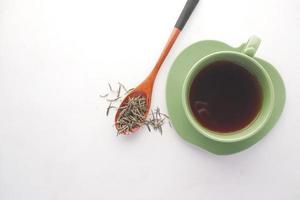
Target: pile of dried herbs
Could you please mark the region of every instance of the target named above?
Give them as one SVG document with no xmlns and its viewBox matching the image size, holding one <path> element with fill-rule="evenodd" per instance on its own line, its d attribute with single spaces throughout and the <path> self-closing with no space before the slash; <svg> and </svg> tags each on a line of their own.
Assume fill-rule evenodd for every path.
<svg viewBox="0 0 300 200">
<path fill-rule="evenodd" d="M 135 96 L 133 97 L 128 97 L 128 101 L 123 105 L 119 108 L 120 110 L 115 126 L 117 130 L 117 134 L 124 134 L 132 132 L 134 129 L 144 125 L 146 126 L 149 132 L 151 132 L 151 130 L 158 131 L 162 134 L 163 130 L 162 127 L 167 120 L 170 126 L 171 126 L 168 115 L 161 113 L 159 107 L 151 111 L 148 118 L 146 118 L 147 107 L 146 103 L 146 98 L 142 96 Z M 106 112 L 107 117 L 110 113 L 111 109 L 115 109 L 117 112 L 118 107 L 122 100 L 132 89 L 128 90 L 126 88 L 122 83 L 118 83 L 118 89 L 114 90 L 110 84 L 108 84 L 109 89 L 109 93 L 104 95 L 100 95 L 100 97 L 105 98 L 109 105 Z"/>
<path fill-rule="evenodd" d="M 119 108 L 120 112 L 115 125 L 119 134 L 131 132 L 136 128 L 137 128 L 141 126 L 145 123 L 146 117 L 147 108 L 146 105 L 146 98 L 141 96 L 135 96 L 133 97 L 129 97 L 127 102 Z"/>
</svg>

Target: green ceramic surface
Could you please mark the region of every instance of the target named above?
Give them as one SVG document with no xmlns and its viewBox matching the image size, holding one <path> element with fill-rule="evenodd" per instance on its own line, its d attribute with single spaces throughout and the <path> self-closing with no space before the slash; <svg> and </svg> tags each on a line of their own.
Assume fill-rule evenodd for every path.
<svg viewBox="0 0 300 200">
<path fill-rule="evenodd" d="M 184 50 L 177 58 L 173 64 L 169 73 L 167 82 L 166 93 L 168 111 L 174 127 L 180 136 L 186 141 L 203 148 L 210 152 L 221 155 L 231 154 L 239 152 L 253 145 L 266 135 L 276 123 L 283 109 L 285 100 L 285 91 L 283 82 L 277 70 L 270 64 L 260 58 L 254 57 L 255 61 L 264 69 L 270 79 L 273 90 L 273 94 L 272 99 L 273 103 L 272 110 L 266 120 L 256 132 L 245 137 L 241 140 L 231 140 L 231 142 L 227 142 L 223 140 L 217 140 L 214 138 L 208 137 L 204 134 L 205 130 L 198 129 L 187 116 L 183 104 L 182 94 L 187 91 L 183 89 L 187 77 L 192 68 L 202 59 L 207 56 L 218 52 L 231 52 L 233 53 L 242 52 L 250 56 L 254 55 L 259 44 L 256 40 L 252 45 L 253 40 L 237 48 L 234 48 L 222 42 L 209 40 L 210 41 L 201 41 L 192 45 Z"/>
</svg>

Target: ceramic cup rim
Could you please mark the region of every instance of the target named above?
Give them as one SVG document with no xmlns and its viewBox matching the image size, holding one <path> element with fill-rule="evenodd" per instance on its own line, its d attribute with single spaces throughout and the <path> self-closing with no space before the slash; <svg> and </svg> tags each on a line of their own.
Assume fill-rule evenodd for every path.
<svg viewBox="0 0 300 200">
<path fill-rule="evenodd" d="M 274 93 L 274 87 L 271 79 L 269 75 L 265 69 L 255 60 L 251 57 L 245 54 L 239 52 L 229 51 L 220 51 L 208 55 L 197 61 L 189 71 L 184 81 L 182 93 L 182 105 L 184 109 L 185 114 L 188 120 L 197 131 L 198 132 L 206 137 L 215 141 L 227 143 L 237 142 L 245 140 L 259 132 L 266 124 L 271 116 L 273 110 L 275 94 Z M 251 126 L 252 122 L 249 125 L 242 129 L 234 132 L 231 132 L 228 137 L 219 133 L 215 131 L 210 130 L 201 125 L 197 120 L 192 112 L 190 108 L 189 101 L 188 99 L 190 90 L 190 86 L 195 77 L 195 73 L 196 75 L 208 65 L 201 66 L 204 62 L 209 60 L 216 56 L 223 55 L 233 55 L 249 61 L 253 63 L 262 74 L 266 81 L 267 86 L 270 93 L 270 101 L 268 105 L 267 112 L 264 113 L 264 118 L 260 121 L 258 126 L 253 130 L 247 133 L 248 128 Z M 253 122 L 257 120 L 254 118 Z"/>
</svg>

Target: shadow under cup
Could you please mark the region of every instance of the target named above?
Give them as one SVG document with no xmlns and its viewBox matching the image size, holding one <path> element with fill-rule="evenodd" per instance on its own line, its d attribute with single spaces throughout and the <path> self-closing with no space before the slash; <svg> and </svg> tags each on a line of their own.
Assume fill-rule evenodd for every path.
<svg viewBox="0 0 300 200">
<path fill-rule="evenodd" d="M 214 53 L 203 58 L 195 64 L 189 72 L 184 82 L 182 96 L 182 101 L 184 110 L 187 117 L 189 121 L 197 131 L 207 137 L 216 141 L 223 142 L 237 142 L 248 138 L 255 134 L 266 125 L 267 122 L 271 115 L 273 109 L 274 103 L 274 90 L 273 85 L 271 79 L 269 75 L 263 67 L 256 61 L 251 57 L 245 54 L 237 52 L 226 51 Z M 232 132 L 226 133 L 226 134 L 210 130 L 202 125 L 198 121 L 192 112 L 189 99 L 190 91 L 191 86 L 196 76 L 205 68 L 211 64 L 218 61 L 229 61 L 236 64 L 245 69 L 256 78 L 260 86 L 262 94 L 262 103 L 261 108 L 254 120 L 249 124 L 245 127 L 239 130 Z"/>
</svg>

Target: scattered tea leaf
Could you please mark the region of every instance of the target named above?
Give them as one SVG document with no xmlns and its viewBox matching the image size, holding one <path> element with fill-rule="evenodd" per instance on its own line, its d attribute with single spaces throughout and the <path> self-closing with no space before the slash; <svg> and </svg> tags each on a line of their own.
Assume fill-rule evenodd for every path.
<svg viewBox="0 0 300 200">
<path fill-rule="evenodd" d="M 169 116 L 161 112 L 159 107 L 152 109 L 147 119 L 146 115 L 147 111 L 146 98 L 142 96 L 136 96 L 132 97 L 129 97 L 127 103 L 118 109 L 120 109 L 117 121 L 114 125 L 117 130 L 117 136 L 121 134 L 127 134 L 131 132 L 135 129 L 141 126 L 145 125 L 150 133 L 152 129 L 161 133 L 164 133 L 162 128 L 167 118 L 170 128 L 172 126 L 169 120 Z M 133 90 L 133 88 L 128 90 L 126 88 L 122 83 L 118 83 L 118 87 L 117 90 L 114 90 L 110 83 L 108 83 L 109 93 L 104 95 L 100 95 L 101 98 L 105 98 L 109 105 L 106 110 L 106 116 L 110 115 L 110 109 L 117 109 L 121 101 L 120 100 Z"/>
</svg>

